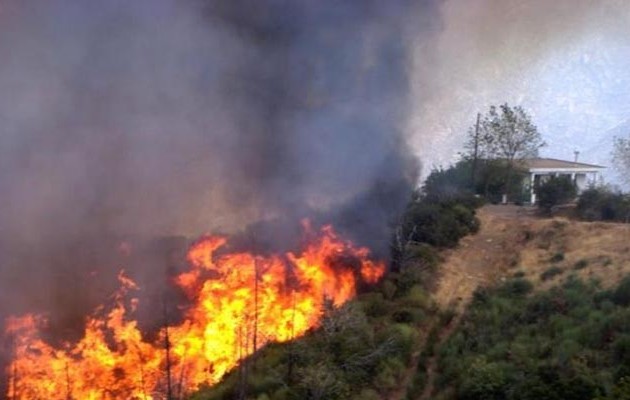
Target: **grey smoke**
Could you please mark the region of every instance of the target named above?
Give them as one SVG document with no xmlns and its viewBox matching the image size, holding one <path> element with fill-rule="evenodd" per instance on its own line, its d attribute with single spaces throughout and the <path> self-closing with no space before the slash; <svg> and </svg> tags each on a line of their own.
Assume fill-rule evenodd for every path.
<svg viewBox="0 0 630 400">
<path fill-rule="evenodd" d="M 361 1 L 254 0 L 194 1 L 156 0 L 58 1 L 6 0 L 0 2 L 0 280 L 0 317 L 30 311 L 48 311 L 61 331 L 75 324 L 116 285 L 115 274 L 124 267 L 139 280 L 164 279 L 187 239 L 206 232 L 264 232 L 262 241 L 275 245 L 290 235 L 290 225 L 305 217 L 337 225 L 343 233 L 385 255 L 389 225 L 408 198 L 420 169 L 404 134 L 409 107 L 410 44 L 429 38 L 440 28 L 436 2 L 427 0 Z M 131 242 L 132 257 L 119 249 L 122 240 Z M 149 286 L 144 295 L 158 293 Z"/>
<path fill-rule="evenodd" d="M 573 150 L 581 150 L 581 161 L 610 165 L 611 141 L 607 131 L 625 123 L 630 117 L 630 82 L 627 72 L 630 67 L 630 38 L 627 33 L 630 16 L 630 2 L 623 0 L 452 0 L 443 2 L 440 8 L 443 29 L 433 42 L 434 56 L 429 64 L 425 62 L 425 45 L 417 45 L 416 60 L 411 79 L 413 111 L 410 116 L 408 130 L 413 139 L 415 151 L 422 159 L 425 166 L 423 173 L 429 172 L 432 166 L 449 164 L 457 158 L 467 131 L 474 124 L 476 112 L 486 112 L 491 104 L 509 103 L 521 105 L 529 111 L 548 144 L 542 155 L 573 160 Z"/>
</svg>

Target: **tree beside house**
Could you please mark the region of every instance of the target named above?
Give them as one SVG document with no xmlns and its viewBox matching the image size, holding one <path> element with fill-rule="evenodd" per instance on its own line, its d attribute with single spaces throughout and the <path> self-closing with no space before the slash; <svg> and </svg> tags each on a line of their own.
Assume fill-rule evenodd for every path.
<svg viewBox="0 0 630 400">
<path fill-rule="evenodd" d="M 524 109 L 519 106 L 511 107 L 508 103 L 498 106 L 491 106 L 485 115 L 478 114 L 476 122 L 469 130 L 465 150 L 461 160 L 448 169 L 435 169 L 425 181 L 425 191 L 436 196 L 449 196 L 457 192 L 464 191 L 482 196 L 492 202 L 508 202 L 536 204 L 542 189 L 547 191 L 543 196 L 553 193 L 554 183 L 566 181 L 575 186 L 575 190 L 562 192 L 579 194 L 590 186 L 599 183 L 601 171 L 606 167 L 578 162 L 577 157 L 572 161 L 538 157 L 539 149 L 546 145 L 537 129 Z"/>
</svg>

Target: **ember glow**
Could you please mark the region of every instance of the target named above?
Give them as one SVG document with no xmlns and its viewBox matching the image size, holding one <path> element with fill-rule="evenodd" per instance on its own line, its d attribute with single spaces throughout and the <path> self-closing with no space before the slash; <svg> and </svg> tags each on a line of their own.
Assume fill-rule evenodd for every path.
<svg viewBox="0 0 630 400">
<path fill-rule="evenodd" d="M 182 396 L 205 384 L 215 384 L 241 360 L 269 342 L 284 342 L 304 334 L 308 330 L 318 325 L 325 299 L 329 299 L 336 305 L 341 305 L 355 295 L 358 282 L 374 283 L 384 274 L 384 263 L 369 261 L 369 251 L 342 240 L 329 225 L 314 235 L 305 223 L 309 241 L 302 251 L 264 257 L 246 253 L 221 253 L 227 238 L 215 236 L 204 237 L 192 246 L 187 254 L 190 270 L 177 276 L 174 283 L 182 288 L 191 301 L 182 323 L 165 325 L 154 342 L 145 341 L 132 314 L 138 300 L 130 298 L 137 285 L 122 273 L 118 276 L 121 284 L 110 309 L 103 307 L 87 319 L 85 333 L 80 341 L 55 348 L 42 339 L 40 330 L 46 321 L 42 316 L 28 315 L 8 320 L 7 333 L 14 343 L 14 357 L 8 368 L 9 382 L 8 399 L 140 399 L 144 400 L 165 398 L 169 385 L 174 395 Z"/>
</svg>

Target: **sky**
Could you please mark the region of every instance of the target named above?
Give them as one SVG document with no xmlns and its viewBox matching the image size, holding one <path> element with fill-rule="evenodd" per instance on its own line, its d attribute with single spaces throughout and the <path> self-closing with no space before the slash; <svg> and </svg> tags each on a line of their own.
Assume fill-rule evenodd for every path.
<svg viewBox="0 0 630 400">
<path fill-rule="evenodd" d="M 445 166 L 456 160 L 469 127 L 474 124 L 477 112 L 485 113 L 492 104 L 506 103 L 523 106 L 531 116 L 548 145 L 540 151 L 542 156 L 573 160 L 575 150 L 580 151 L 579 160 L 611 167 L 610 157 L 612 135 L 630 135 L 630 34 L 630 2 L 621 0 L 445 0 L 440 7 L 442 29 L 437 34 L 431 49 L 433 56 L 427 66 L 425 43 L 416 47 L 411 81 L 414 94 L 408 124 L 410 142 L 423 162 L 423 176 L 434 166 Z M 608 168 L 606 175 L 607 181 L 616 182 L 616 175 L 612 168 Z"/>
</svg>

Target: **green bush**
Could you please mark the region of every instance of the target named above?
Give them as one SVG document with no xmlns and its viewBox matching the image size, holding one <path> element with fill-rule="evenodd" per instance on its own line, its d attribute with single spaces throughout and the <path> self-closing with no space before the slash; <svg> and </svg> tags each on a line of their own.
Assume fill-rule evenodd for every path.
<svg viewBox="0 0 630 400">
<path fill-rule="evenodd" d="M 423 321 L 425 318 L 425 313 L 421 309 L 411 308 L 405 308 L 399 309 L 393 312 L 392 317 L 393 322 L 399 323 L 416 324 Z"/>
<path fill-rule="evenodd" d="M 569 176 L 552 176 L 538 185 L 535 189 L 537 196 L 537 200 L 539 208 L 547 212 L 551 211 L 555 206 L 567 203 L 575 199 L 577 195 L 577 190 L 576 186 Z"/>
<path fill-rule="evenodd" d="M 580 270 L 586 268 L 588 265 L 588 261 L 585 259 L 581 259 L 575 263 L 573 269 L 578 270 Z"/>
<path fill-rule="evenodd" d="M 378 367 L 379 371 L 375 378 L 374 383 L 376 389 L 381 392 L 386 392 L 396 388 L 401 380 L 406 368 L 404 364 L 397 358 L 386 358 Z"/>
<path fill-rule="evenodd" d="M 462 236 L 477 232 L 479 228 L 479 222 L 475 215 L 474 209 L 466 205 L 463 200 L 453 199 L 446 201 L 436 202 L 423 197 L 419 198 L 410 203 L 402 219 L 400 235 L 408 242 L 422 243 L 437 247 L 454 247 Z"/>
<path fill-rule="evenodd" d="M 454 198 L 467 197 L 477 205 L 465 204 L 469 207 L 476 208 L 486 201 L 496 203 L 500 201 L 503 193 L 519 194 L 522 190 L 520 183 L 525 177 L 525 172 L 519 168 L 512 170 L 512 176 L 510 188 L 506 188 L 506 178 L 508 167 L 504 160 L 477 160 L 475 177 L 473 183 L 473 164 L 471 159 L 463 159 L 447 169 L 441 168 L 433 169 L 425 181 L 423 191 L 427 197 L 435 201 L 442 201 Z M 519 198 L 515 198 L 517 202 L 522 200 Z"/>
<path fill-rule="evenodd" d="M 630 195 L 612 191 L 605 188 L 590 188 L 582 193 L 578 201 L 576 210 L 579 217 L 584 220 L 591 221 L 606 221 L 629 222 L 630 218 Z"/>
<path fill-rule="evenodd" d="M 498 294 L 507 297 L 514 298 L 523 297 L 530 293 L 533 289 L 533 284 L 529 281 L 525 279 L 520 278 L 516 278 L 508 281 L 497 290 Z"/>
<path fill-rule="evenodd" d="M 388 314 L 390 310 L 390 305 L 388 301 L 384 299 L 383 293 L 377 292 L 372 292 L 370 293 L 366 293 L 359 296 L 359 300 L 366 315 L 370 317 L 376 317 L 383 316 Z"/>
<path fill-rule="evenodd" d="M 507 380 L 505 368 L 498 363 L 488 362 L 482 357 L 474 360 L 468 369 L 459 389 L 458 398 L 462 400 L 501 400 L 505 399 Z"/>
<path fill-rule="evenodd" d="M 616 304 L 624 306 L 630 305 L 630 277 L 625 277 L 621 282 L 612 294 L 612 301 Z"/>
<path fill-rule="evenodd" d="M 561 268 L 556 266 L 553 266 L 546 270 L 540 274 L 540 278 L 543 282 L 544 281 L 551 279 L 556 276 L 561 274 L 565 271 Z"/>
<path fill-rule="evenodd" d="M 405 306 L 424 309 L 428 309 L 431 307 L 432 303 L 430 296 L 424 288 L 419 284 L 417 284 L 410 288 L 408 292 L 405 296 L 401 298 L 399 302 L 400 306 Z"/>
<path fill-rule="evenodd" d="M 574 277 L 545 292 L 522 291 L 529 294 L 514 296 L 514 281 L 509 281 L 495 289 L 479 290 L 457 329 L 439 349 L 437 388 L 443 390 L 434 398 L 453 399 L 499 399 L 504 400 L 545 399 L 562 400 L 566 399 L 603 400 L 621 399 L 629 393 L 630 385 L 620 379 L 630 375 L 630 294 L 630 277 L 625 279 L 614 289 L 605 291 Z"/>
</svg>

